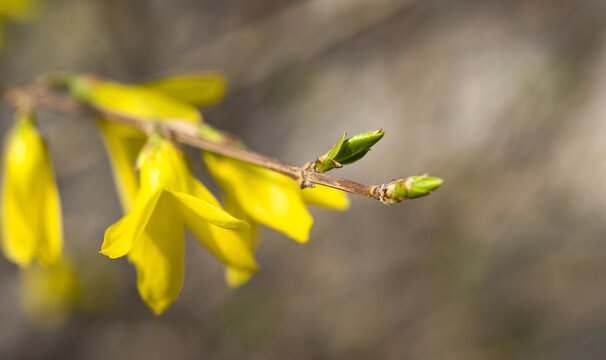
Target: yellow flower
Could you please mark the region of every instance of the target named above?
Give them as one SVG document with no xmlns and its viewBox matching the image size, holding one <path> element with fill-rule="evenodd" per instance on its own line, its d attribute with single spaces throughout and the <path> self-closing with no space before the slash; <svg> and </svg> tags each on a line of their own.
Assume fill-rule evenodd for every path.
<svg viewBox="0 0 606 360">
<path fill-rule="evenodd" d="M 344 210 L 350 205 L 345 192 L 319 185 L 314 188 L 301 190 L 292 179 L 278 173 L 240 161 L 204 151 L 204 159 L 210 172 L 219 185 L 224 195 L 225 207 L 232 215 L 248 220 L 251 224 L 258 223 L 271 227 L 302 243 L 307 242 L 313 221 L 305 205 L 310 204 L 322 206 L 338 210 Z M 249 271 L 227 265 L 226 280 L 228 284 L 235 287 L 245 283 L 253 273 Z M 240 236 L 248 245 L 252 251 L 256 244 L 256 226 L 251 226 L 251 230 L 244 233 L 235 233 L 231 236 Z"/>
<path fill-rule="evenodd" d="M 131 211 L 119 221 L 107 229 L 101 252 L 111 258 L 115 258 L 127 255 L 136 267 L 138 276 L 137 282 L 140 295 L 150 308 L 157 314 L 162 313 L 178 296 L 183 280 L 184 232 L 185 226 L 219 259 L 230 266 L 252 272 L 258 268 L 250 248 L 238 237 L 224 238 L 217 236 L 225 232 L 244 231 L 249 230 L 249 225 L 244 221 L 235 218 L 223 210 L 218 202 L 206 188 L 191 174 L 183 157 L 173 145 L 158 135 L 153 135 L 139 157 L 138 162 L 140 169 L 140 187 Z"/>
<path fill-rule="evenodd" d="M 193 106 L 163 93 L 141 85 L 128 85 L 110 81 L 101 80 L 90 76 L 74 76 L 69 79 L 68 84 L 70 90 L 74 96 L 96 108 L 112 112 L 116 114 L 133 117 L 140 120 L 157 121 L 172 121 L 177 120 L 196 124 L 202 121 L 201 113 Z"/>
<path fill-rule="evenodd" d="M 3 178 L 2 187 L 2 203 L 0 216 L 2 231 L 2 247 L 7 258 L 23 267 L 28 265 L 34 257 L 43 264 L 51 265 L 60 262 L 63 239 L 60 203 L 49 156 L 45 144 L 35 126 L 32 114 L 28 112 L 22 114 L 7 136 L 5 145 Z"/>
<path fill-rule="evenodd" d="M 23 309 L 27 317 L 35 324 L 43 328 L 56 328 L 64 324 L 70 317 L 80 301 L 81 295 L 80 283 L 76 272 L 71 263 L 63 261 L 60 263 L 48 266 L 34 264 L 26 269 L 21 274 L 21 284 L 20 289 Z"/>
<path fill-rule="evenodd" d="M 189 74 L 183 74 L 178 76 L 160 79 L 143 84 L 146 87 L 163 93 L 171 97 L 198 107 L 213 105 L 223 98 L 226 90 L 226 82 L 224 77 L 219 74 L 207 73 L 193 73 Z"/>
<path fill-rule="evenodd" d="M 13 20 L 20 21 L 26 21 L 30 20 L 38 14 L 40 9 L 41 4 L 39 0 L 0 0 L 0 16 L 5 16 Z"/>
<path fill-rule="evenodd" d="M 40 0 L 0 0 L 0 51 L 2 48 L 4 41 L 3 27 L 6 19 L 21 22 L 25 22 L 33 20 L 38 14 L 41 7 Z"/>
</svg>

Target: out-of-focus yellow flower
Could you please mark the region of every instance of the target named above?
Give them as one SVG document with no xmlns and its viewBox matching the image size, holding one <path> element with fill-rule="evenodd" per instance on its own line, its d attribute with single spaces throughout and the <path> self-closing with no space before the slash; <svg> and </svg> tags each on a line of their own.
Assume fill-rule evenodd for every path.
<svg viewBox="0 0 606 360">
<path fill-rule="evenodd" d="M 41 7 L 41 0 L 0 0 L 0 51 L 2 48 L 4 39 L 3 34 L 4 19 L 20 22 L 25 22 L 30 21 L 38 15 Z"/>
<path fill-rule="evenodd" d="M 28 318 L 35 324 L 43 328 L 56 328 L 68 321 L 72 313 L 78 305 L 81 297 L 81 289 L 79 281 L 75 271 L 71 264 L 65 261 L 60 263 L 48 266 L 34 264 L 21 272 L 21 296 L 23 309 Z"/>
<path fill-rule="evenodd" d="M 70 77 L 68 84 L 71 93 L 80 100 L 96 108 L 109 111 L 121 115 L 133 117 L 141 120 L 154 121 L 182 121 L 196 124 L 202 121 L 201 113 L 193 106 L 163 93 L 141 85 L 127 85 L 116 82 L 102 80 L 89 76 L 78 76 Z"/>
<path fill-rule="evenodd" d="M 36 17 L 40 11 L 41 0 L 0 0 L 0 50 L 2 50 L 2 46 L 4 42 L 3 29 L 4 23 L 4 19 L 7 19 L 20 22 L 30 21 Z"/>
<path fill-rule="evenodd" d="M 237 160 L 212 153 L 204 152 L 204 159 L 210 172 L 219 185 L 224 195 L 226 209 L 233 215 L 244 219 L 253 224 L 258 223 L 271 227 L 302 243 L 307 241 L 313 220 L 305 205 L 310 204 L 322 206 L 338 210 L 344 210 L 350 205 L 345 192 L 319 185 L 312 189 L 308 188 L 301 190 L 292 179 L 278 173 Z M 226 269 L 226 280 L 228 284 L 235 287 L 245 283 L 253 273 L 244 269 L 232 267 L 228 265 Z M 252 251 L 256 244 L 256 226 L 252 226 L 249 232 L 232 234 L 232 236 L 240 236 L 249 246 Z"/>
<path fill-rule="evenodd" d="M 60 262 L 63 239 L 60 203 L 49 156 L 44 142 L 34 124 L 33 116 L 29 111 L 18 115 L 18 119 L 6 138 L 4 158 L 4 167 L 2 187 L 2 203 L 0 216 L 2 231 L 2 247 L 7 258 L 23 267 L 28 265 L 34 257 L 43 264 L 51 265 Z"/>
<path fill-rule="evenodd" d="M 213 105 L 223 98 L 226 90 L 226 80 L 222 75 L 210 73 L 191 73 L 160 79 L 143 84 L 143 85 L 156 91 L 159 91 L 171 97 L 199 107 Z"/>
<path fill-rule="evenodd" d="M 0 17 L 6 17 L 16 21 L 26 21 L 30 20 L 38 14 L 41 6 L 41 1 L 37 0 L 0 0 Z"/>
<path fill-rule="evenodd" d="M 101 252 L 111 258 L 117 258 L 128 254 L 129 259 L 136 266 L 138 277 L 138 287 L 141 297 L 155 313 L 160 314 L 175 300 L 179 293 L 183 279 L 184 233 L 185 226 L 219 259 L 230 266 L 252 272 L 258 268 L 250 248 L 238 237 L 218 237 L 227 229 L 231 232 L 248 230 L 249 226 L 246 222 L 235 218 L 226 212 L 208 190 L 191 174 L 183 157 L 174 146 L 159 135 L 155 134 L 150 137 L 137 162 L 140 169 L 140 185 L 137 197 L 130 212 L 119 221 L 107 229 Z"/>
</svg>

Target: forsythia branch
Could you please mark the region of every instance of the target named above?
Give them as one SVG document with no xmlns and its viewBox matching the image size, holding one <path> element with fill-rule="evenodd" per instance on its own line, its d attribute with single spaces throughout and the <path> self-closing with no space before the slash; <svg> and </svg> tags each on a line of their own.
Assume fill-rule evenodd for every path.
<svg viewBox="0 0 606 360">
<path fill-rule="evenodd" d="M 94 108 L 77 101 L 71 96 L 42 83 L 18 88 L 0 89 L 3 99 L 12 106 L 29 108 L 44 107 L 51 111 L 81 116 L 102 117 L 115 122 L 138 128 L 148 133 L 155 131 L 160 131 L 181 143 L 232 158 L 277 172 L 295 180 L 301 188 L 312 187 L 316 184 L 323 185 L 352 193 L 374 198 L 386 204 L 399 202 L 407 198 L 414 198 L 415 190 L 427 193 L 441 185 L 441 180 L 436 178 L 427 178 L 426 184 L 421 183 L 421 189 L 415 188 L 415 182 L 422 181 L 423 176 L 410 177 L 378 185 L 368 185 L 324 174 L 316 171 L 311 167 L 302 167 L 291 165 L 263 155 L 222 142 L 217 142 L 206 139 L 200 135 L 196 126 L 190 123 L 175 121 L 159 123 L 142 120 L 103 109 Z"/>
</svg>

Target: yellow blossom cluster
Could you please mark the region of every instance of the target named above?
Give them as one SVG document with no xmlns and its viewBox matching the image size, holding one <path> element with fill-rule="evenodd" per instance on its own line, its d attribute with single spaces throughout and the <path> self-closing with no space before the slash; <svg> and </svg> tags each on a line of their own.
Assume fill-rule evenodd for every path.
<svg viewBox="0 0 606 360">
<path fill-rule="evenodd" d="M 184 272 L 185 230 L 189 230 L 202 245 L 224 264 L 226 281 L 231 286 L 240 286 L 259 269 L 254 257 L 258 224 L 269 226 L 300 242 L 307 242 L 313 221 L 306 205 L 317 205 L 340 210 L 348 208 L 348 200 L 344 192 L 322 186 L 301 190 L 294 181 L 283 175 L 240 161 L 209 152 L 203 152 L 203 159 L 223 194 L 223 206 L 192 174 L 185 156 L 173 140 L 158 132 L 146 132 L 105 119 L 96 119 L 108 153 L 124 217 L 107 229 L 100 253 L 112 258 L 126 257 L 136 268 L 138 293 L 152 311 L 160 315 L 178 298 L 183 281 Z M 62 267 L 62 229 L 59 199 L 48 152 L 36 127 L 31 112 L 23 111 L 6 139 L 2 188 L 2 247 L 7 258 L 25 268 L 34 260 L 54 271 L 46 273 L 47 279 L 65 272 Z M 184 122 L 199 130 L 199 135 L 211 141 L 225 142 L 225 135 L 204 123 L 197 107 L 211 105 L 221 98 L 225 90 L 224 78 L 211 74 L 192 74 L 139 85 L 128 85 L 86 76 L 72 76 L 67 82 L 68 89 L 77 99 L 93 107 L 151 123 Z M 73 294 L 59 285 L 62 294 Z"/>
</svg>

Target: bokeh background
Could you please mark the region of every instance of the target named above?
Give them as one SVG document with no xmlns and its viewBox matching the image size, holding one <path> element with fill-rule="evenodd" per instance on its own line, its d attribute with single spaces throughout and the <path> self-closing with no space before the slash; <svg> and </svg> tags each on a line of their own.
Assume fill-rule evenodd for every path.
<svg viewBox="0 0 606 360">
<path fill-rule="evenodd" d="M 84 71 L 130 83 L 183 72 L 217 70 L 229 78 L 228 94 L 220 104 L 203 112 L 207 122 L 236 134 L 257 151 L 299 165 L 327 150 L 346 129 L 350 134 L 383 128 L 387 136 L 361 161 L 334 174 L 369 184 L 425 172 L 445 178 L 443 189 L 428 197 L 391 207 L 353 195 L 351 209 L 342 213 L 313 208 L 315 222 L 309 243 L 301 245 L 265 227 L 258 256 L 262 269 L 243 289 L 231 290 L 224 284 L 221 265 L 191 238 L 186 252 L 186 277 L 181 296 L 165 314 L 157 318 L 138 298 L 134 269 L 124 260 L 111 261 L 97 254 L 106 228 L 121 216 L 102 142 L 89 120 L 41 111 L 40 124 L 50 147 L 63 203 L 67 250 L 73 254 L 86 285 L 85 302 L 62 327 L 40 329 L 22 309 L 19 269 L 0 259 L 0 359 L 13 359 L 598 359 L 606 352 L 606 86 L 606 2 L 599 0 L 363 0 L 231 1 L 191 0 L 49 0 L 39 18 L 28 24 L 8 23 L 0 61 L 0 84 L 24 83 L 49 70 Z M 0 132 L 3 136 L 11 121 L 10 109 L 0 104 Z M 195 160 L 193 167 L 205 184 L 217 190 L 201 163 Z"/>
</svg>

